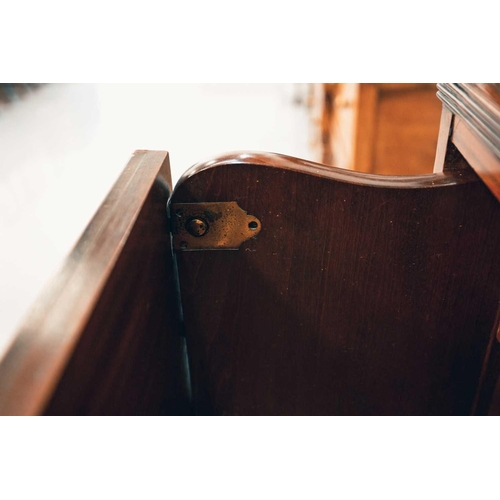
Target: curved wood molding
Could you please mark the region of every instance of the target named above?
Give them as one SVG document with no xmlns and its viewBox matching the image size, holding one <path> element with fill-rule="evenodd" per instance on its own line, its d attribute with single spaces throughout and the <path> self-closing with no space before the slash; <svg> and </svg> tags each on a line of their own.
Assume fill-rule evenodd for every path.
<svg viewBox="0 0 500 500">
<path fill-rule="evenodd" d="M 442 83 L 438 85 L 438 96 L 449 109 L 455 114 L 462 118 L 466 125 L 476 133 L 491 149 L 500 158 L 500 84 L 456 84 Z"/>
<path fill-rule="evenodd" d="M 446 130 L 446 123 L 442 123 L 436 159 L 436 169 L 442 167 L 444 156 L 443 150 L 448 149 L 449 144 L 453 144 L 460 152 L 498 200 L 500 201 L 500 84 L 438 84 L 438 96 L 444 103 L 443 111 L 448 110 L 453 116 Z"/>
<path fill-rule="evenodd" d="M 174 191 L 192 177 L 206 170 L 231 165 L 248 166 L 252 165 L 297 172 L 356 185 L 395 189 L 409 189 L 428 188 L 460 184 L 475 179 L 475 174 L 469 169 L 459 175 L 449 172 L 411 176 L 407 175 L 398 176 L 371 174 L 342 169 L 284 155 L 276 153 L 245 151 L 237 151 L 228 153 L 194 165 L 183 174 L 179 180 Z"/>
</svg>

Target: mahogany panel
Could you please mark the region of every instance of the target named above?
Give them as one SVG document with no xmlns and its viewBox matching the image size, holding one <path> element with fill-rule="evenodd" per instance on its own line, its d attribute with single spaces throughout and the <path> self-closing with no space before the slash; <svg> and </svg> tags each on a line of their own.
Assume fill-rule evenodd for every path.
<svg viewBox="0 0 500 500">
<path fill-rule="evenodd" d="M 500 287 L 500 265 L 497 251 L 500 241 L 500 205 L 459 154 L 448 160 L 458 164 L 444 173 L 409 177 L 377 176 L 346 171 L 278 155 L 244 153 L 225 156 L 194 167 L 178 182 L 172 202 L 237 201 L 242 208 L 260 219 L 263 228 L 257 238 L 244 242 L 239 251 L 197 251 L 176 253 L 178 266 L 196 412 L 200 414 L 431 415 L 471 414 L 485 364 L 491 369 L 492 337 Z M 488 395 L 482 391 L 482 402 Z"/>
<path fill-rule="evenodd" d="M 137 151 L 132 158 L 59 272 L 40 297 L 0 365 L 0 414 L 22 415 L 43 413 L 60 415 L 149 414 L 177 413 L 185 411 L 186 395 L 183 342 L 179 334 L 179 314 L 166 212 L 171 183 L 168 152 Z"/>
</svg>

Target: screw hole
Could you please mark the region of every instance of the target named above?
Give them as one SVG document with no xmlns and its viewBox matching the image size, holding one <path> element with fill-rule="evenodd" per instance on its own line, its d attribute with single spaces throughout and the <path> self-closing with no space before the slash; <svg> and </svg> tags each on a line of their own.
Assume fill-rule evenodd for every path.
<svg viewBox="0 0 500 500">
<path fill-rule="evenodd" d="M 188 247 L 188 243 L 185 241 L 181 241 L 180 244 L 180 248 L 182 249 L 186 249 Z"/>
<path fill-rule="evenodd" d="M 181 209 L 177 209 L 175 212 L 175 213 L 177 217 L 181 217 L 183 213 L 183 210 Z"/>
<path fill-rule="evenodd" d="M 252 221 L 248 223 L 248 225 L 249 229 L 254 230 L 256 230 L 258 227 L 258 223 L 256 221 Z"/>
</svg>

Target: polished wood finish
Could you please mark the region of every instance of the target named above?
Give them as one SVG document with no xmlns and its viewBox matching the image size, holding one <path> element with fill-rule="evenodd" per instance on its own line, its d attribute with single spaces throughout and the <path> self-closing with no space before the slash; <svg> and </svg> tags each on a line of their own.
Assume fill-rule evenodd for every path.
<svg viewBox="0 0 500 500">
<path fill-rule="evenodd" d="M 438 84 L 438 96 L 450 111 L 464 120 L 470 129 L 472 129 L 489 147 L 498 156 L 500 156 L 500 84 Z"/>
<path fill-rule="evenodd" d="M 500 84 L 439 84 L 438 96 L 442 101 L 445 107 L 454 117 L 450 127 L 451 142 L 455 145 L 500 202 Z M 444 141 L 440 139 L 439 144 L 443 145 Z"/>
<path fill-rule="evenodd" d="M 455 117 L 451 139 L 453 143 L 460 151 L 495 196 L 500 202 L 500 157 L 479 138 L 460 117 Z"/>
<path fill-rule="evenodd" d="M 447 415 L 487 412 L 494 386 L 490 383 L 498 374 L 498 354 L 493 341 L 500 285 L 500 264 L 497 251 L 500 241 L 500 206 L 459 154 L 447 156 L 448 166 L 443 174 L 401 177 L 370 175 L 346 171 L 278 155 L 240 154 L 226 156 L 195 167 L 178 182 L 172 202 L 234 201 L 263 222 L 259 237 L 244 243 L 239 251 L 179 252 L 177 257 L 196 412 L 203 414 L 372 414 L 432 414 Z"/>
<path fill-rule="evenodd" d="M 448 119 L 442 120 L 437 152 L 435 170 L 439 169 L 448 170 L 453 167 L 453 158 L 459 155 L 464 157 L 468 167 L 474 169 L 496 200 L 500 202 L 500 84 L 438 84 L 438 97 L 443 101 L 443 113 Z M 498 300 L 497 313 L 481 374 L 480 387 L 473 405 L 473 412 L 479 414 L 500 415 L 500 290 L 495 291 Z M 495 234 L 491 234 L 491 240 L 495 241 Z"/>
<path fill-rule="evenodd" d="M 0 415 L 144 415 L 191 414 L 189 378 L 197 414 L 429 415 L 500 414 L 500 151 L 500 91 L 496 85 L 442 84 L 438 90 L 445 106 L 442 114 L 433 175 L 383 176 L 345 170 L 275 154 L 233 153 L 193 167 L 180 180 L 170 202 L 177 203 L 233 201 L 262 222 L 262 231 L 235 251 L 178 252 L 174 261 L 166 208 L 171 189 L 168 156 L 165 152 L 137 151 L 59 273 L 47 287 L 0 362 Z M 377 102 L 376 120 L 395 116 L 383 109 L 395 93 L 412 89 L 382 84 L 377 92 L 365 95 L 367 102 Z M 364 124 L 379 157 L 386 148 L 377 127 L 367 119 Z M 188 372 L 184 330 L 188 340 L 190 368 Z M 409 153 L 411 160 L 422 166 L 422 158 Z M 379 98 L 381 90 L 387 94 L 385 103 Z M 391 138 L 396 145 L 401 136 Z"/>
<path fill-rule="evenodd" d="M 185 383 L 183 341 L 179 334 L 179 314 L 167 222 L 166 205 L 171 187 L 169 160 L 166 152 L 137 151 L 134 155 L 60 271 L 45 290 L 26 320 L 0 365 L 0 414 L 19 415 L 47 413 L 61 415 L 158 414 L 187 412 Z"/>
</svg>

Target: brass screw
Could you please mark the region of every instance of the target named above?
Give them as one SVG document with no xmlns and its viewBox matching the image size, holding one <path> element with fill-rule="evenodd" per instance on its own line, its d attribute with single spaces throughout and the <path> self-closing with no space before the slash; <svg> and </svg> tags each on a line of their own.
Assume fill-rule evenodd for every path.
<svg viewBox="0 0 500 500">
<path fill-rule="evenodd" d="M 206 234 L 208 230 L 208 225 L 206 221 L 200 218 L 194 218 L 189 220 L 188 220 L 185 227 L 190 234 L 195 237 L 200 237 Z"/>
</svg>

